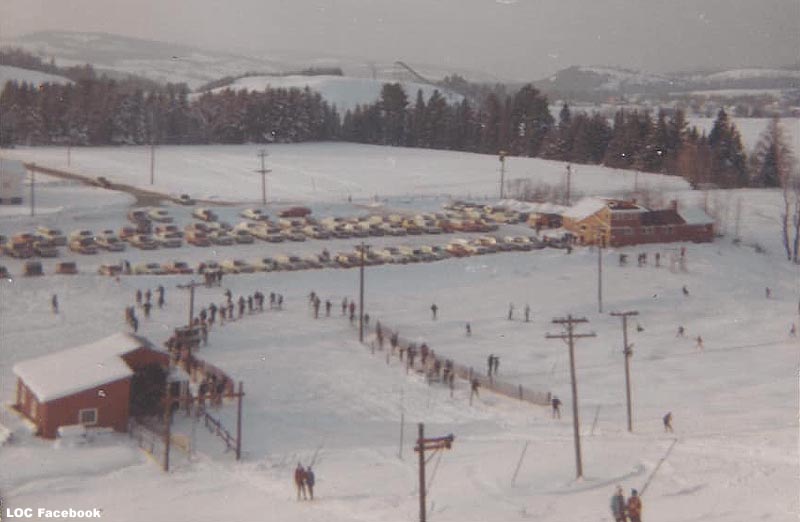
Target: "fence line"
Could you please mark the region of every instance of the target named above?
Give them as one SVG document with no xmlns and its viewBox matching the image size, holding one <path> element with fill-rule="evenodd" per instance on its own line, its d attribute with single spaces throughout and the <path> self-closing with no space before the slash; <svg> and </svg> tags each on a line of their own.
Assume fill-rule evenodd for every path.
<svg viewBox="0 0 800 522">
<path fill-rule="evenodd" d="M 477 372 L 471 367 L 458 363 L 431 350 L 430 354 L 423 365 L 419 354 L 415 357 L 413 366 L 408 366 L 408 359 L 403 359 L 408 369 L 424 373 L 428 379 L 438 378 L 434 371 L 434 366 L 437 360 L 443 369 L 446 360 L 451 362 L 454 376 L 468 382 L 475 380 L 479 383 L 480 387 L 501 395 L 538 405 L 547 406 L 551 404 L 552 395 L 549 391 L 545 392 L 530 389 L 518 383 L 511 383 Z M 419 351 L 419 344 L 398 335 L 397 331 L 386 326 L 383 322 L 379 320 L 384 340 L 384 350 L 389 350 L 386 357 L 394 356 L 401 357 L 401 353 L 407 353 L 408 345 L 414 345 Z M 375 324 L 370 317 L 370 325 L 364 324 L 365 343 L 371 350 L 380 349 L 378 345 Z M 399 350 L 396 354 L 391 348 L 389 340 L 393 334 L 397 334 Z M 373 339 L 368 341 L 365 336 L 369 334 L 374 335 Z M 353 325 L 358 329 L 358 321 L 357 317 Z"/>
</svg>

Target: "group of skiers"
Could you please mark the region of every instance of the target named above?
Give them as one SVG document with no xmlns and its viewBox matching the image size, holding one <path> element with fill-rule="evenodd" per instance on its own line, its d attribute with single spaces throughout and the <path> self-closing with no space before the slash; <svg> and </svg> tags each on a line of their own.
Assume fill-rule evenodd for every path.
<svg viewBox="0 0 800 522">
<path fill-rule="evenodd" d="M 150 289 L 146 289 L 144 293 L 138 288 L 135 294 L 135 306 L 126 307 L 125 312 L 125 321 L 133 330 L 135 334 L 138 330 L 139 324 L 139 320 L 136 314 L 136 307 L 140 307 L 143 311 L 145 319 L 149 319 L 152 308 L 153 293 Z M 165 289 L 162 285 L 158 285 L 156 289 L 156 305 L 161 310 L 165 305 Z"/>
<path fill-rule="evenodd" d="M 641 498 L 636 489 L 631 489 L 631 496 L 626 500 L 621 486 L 617 486 L 615 493 L 611 499 L 611 511 L 615 522 L 641 522 L 642 506 Z"/>
<path fill-rule="evenodd" d="M 297 490 L 297 500 L 300 501 L 301 493 L 304 500 L 313 500 L 314 496 L 313 491 L 315 483 L 315 475 L 310 464 L 305 469 L 299 461 L 294 473 L 294 480 Z"/>
<path fill-rule="evenodd" d="M 494 354 L 490 354 L 487 359 L 487 376 L 491 377 L 497 375 L 499 367 L 499 356 L 495 356 Z"/>
</svg>

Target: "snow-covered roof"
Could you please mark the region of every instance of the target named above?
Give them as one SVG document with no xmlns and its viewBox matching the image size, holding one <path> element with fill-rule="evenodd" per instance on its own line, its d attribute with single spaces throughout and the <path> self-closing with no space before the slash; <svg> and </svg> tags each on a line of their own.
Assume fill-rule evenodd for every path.
<svg viewBox="0 0 800 522">
<path fill-rule="evenodd" d="M 714 220 L 705 213 L 702 209 L 696 208 L 687 208 L 679 210 L 679 214 L 688 225 L 700 225 L 713 224 Z"/>
<path fill-rule="evenodd" d="M 607 206 L 608 200 L 600 198 L 590 197 L 583 198 L 563 213 L 563 216 L 577 220 L 582 220 L 598 212 Z"/>
<path fill-rule="evenodd" d="M 146 343 L 132 335 L 124 333 L 117 333 L 98 341 L 18 363 L 13 367 L 13 371 L 42 403 L 51 401 L 104 384 L 119 380 L 132 375 L 133 372 L 120 356 L 146 345 Z"/>
<path fill-rule="evenodd" d="M 526 202 L 517 200 L 503 200 L 498 204 L 506 207 L 508 209 L 520 212 L 558 214 L 562 214 L 568 210 L 568 207 L 551 203 Z"/>
</svg>

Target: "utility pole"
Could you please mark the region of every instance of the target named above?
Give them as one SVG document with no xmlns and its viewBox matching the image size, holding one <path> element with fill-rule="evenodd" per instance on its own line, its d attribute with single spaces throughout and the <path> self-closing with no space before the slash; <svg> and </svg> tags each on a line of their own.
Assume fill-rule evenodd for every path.
<svg viewBox="0 0 800 522">
<path fill-rule="evenodd" d="M 240 460 L 241 456 L 242 428 L 242 402 L 244 394 L 243 387 L 243 382 L 239 381 L 238 393 L 237 414 L 237 422 L 236 453 L 236 461 Z"/>
<path fill-rule="evenodd" d="M 631 396 L 630 377 L 629 360 L 632 355 L 632 350 L 633 344 L 628 344 L 627 331 L 627 320 L 629 316 L 637 316 L 639 311 L 628 311 L 626 312 L 612 312 L 611 315 L 617 317 L 622 317 L 623 339 L 623 351 L 625 363 L 626 396 L 627 408 L 627 413 L 628 431 L 632 433 L 632 415 Z"/>
<path fill-rule="evenodd" d="M 419 467 L 419 482 L 420 522 L 426 522 L 426 492 L 427 486 L 425 476 L 426 459 L 425 454 L 426 451 L 439 451 L 445 449 L 450 449 L 454 440 L 454 435 L 450 434 L 446 436 L 426 439 L 424 436 L 424 423 L 418 423 L 418 439 L 415 448 L 419 455 L 418 463 Z"/>
<path fill-rule="evenodd" d="M 363 343 L 364 337 L 364 281 L 365 259 L 365 252 L 368 247 L 363 241 L 360 246 L 360 274 L 359 297 L 359 342 Z"/>
<path fill-rule="evenodd" d="M 155 167 L 155 145 L 151 137 L 150 152 L 150 185 L 154 185 Z"/>
<path fill-rule="evenodd" d="M 602 296 L 602 259 L 603 241 L 602 237 L 599 233 L 597 237 L 598 259 L 598 312 L 601 313 L 603 312 Z"/>
<path fill-rule="evenodd" d="M 177 284 L 177 288 L 186 290 L 187 288 L 190 292 L 189 314 L 188 321 L 188 326 L 191 327 L 193 323 L 193 312 L 194 304 L 195 288 L 201 286 L 201 283 L 198 283 L 192 280 L 186 284 Z"/>
<path fill-rule="evenodd" d="M 500 199 L 504 199 L 504 186 L 505 164 L 505 160 L 508 153 L 504 150 L 499 150 L 499 160 L 501 165 L 500 168 Z"/>
<path fill-rule="evenodd" d="M 261 169 L 256 171 L 261 174 L 262 180 L 262 204 L 266 206 L 266 174 L 272 171 L 265 167 L 265 159 L 268 154 L 264 148 L 258 154 L 261 160 Z"/>
<path fill-rule="evenodd" d="M 164 421 L 165 425 L 163 442 L 164 446 L 163 471 L 168 472 L 169 470 L 169 462 L 170 450 L 171 434 L 172 408 L 171 383 L 167 381 L 166 386 L 165 408 L 164 415 Z"/>
<path fill-rule="evenodd" d="M 567 164 L 566 169 L 566 206 L 570 206 L 571 190 L 571 175 L 572 171 L 571 168 L 571 164 Z"/>
<path fill-rule="evenodd" d="M 69 141 L 67 145 L 67 165 L 68 167 L 71 166 L 71 141 Z"/>
<path fill-rule="evenodd" d="M 556 318 L 552 320 L 552 324 L 557 324 L 566 325 L 567 332 L 560 334 L 546 334 L 546 339 L 561 339 L 566 341 L 569 347 L 570 369 L 571 378 L 573 415 L 573 431 L 576 459 L 576 479 L 583 476 L 580 440 L 577 387 L 575 370 L 574 355 L 574 345 L 575 339 L 591 337 L 596 337 L 596 333 L 582 334 L 578 334 L 574 333 L 574 325 L 580 323 L 588 323 L 587 318 L 575 318 L 568 314 L 567 318 Z"/>
<path fill-rule="evenodd" d="M 35 214 L 35 174 L 36 166 L 32 163 L 29 168 L 31 173 L 30 196 L 30 214 L 32 218 Z"/>
</svg>

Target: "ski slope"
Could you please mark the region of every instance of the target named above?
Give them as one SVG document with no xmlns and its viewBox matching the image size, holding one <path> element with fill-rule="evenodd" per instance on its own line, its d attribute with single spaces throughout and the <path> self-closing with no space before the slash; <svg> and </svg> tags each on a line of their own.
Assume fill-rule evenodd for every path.
<svg viewBox="0 0 800 522">
<path fill-rule="evenodd" d="M 404 371 L 399 363 L 356 343 L 357 332 L 339 315 L 339 301 L 357 297 L 358 271 L 331 270 L 227 276 L 223 284 L 237 296 L 259 291 L 285 294 L 286 309 L 254 314 L 212 330 L 209 344 L 197 354 L 245 383 L 243 460 L 238 464 L 215 437 L 179 413 L 173 430 L 196 441 L 193 458 L 174 451 L 172 472 L 164 474 L 124 435 L 105 435 L 86 446 L 54 448 L 52 442 L 34 439 L 11 409 L 0 410 L 0 424 L 13 432 L 13 440 L 0 447 L 0 485 L 5 507 L 103 509 L 105 521 L 210 521 L 403 521 L 417 519 L 416 460 L 412 448 L 418 422 L 425 422 L 427 435 L 455 434 L 454 448 L 429 462 L 429 521 L 609 521 L 608 502 L 615 486 L 643 489 L 644 515 L 649 522 L 795 520 L 798 510 L 798 340 L 787 335 L 791 322 L 797 323 L 800 271 L 783 259 L 777 234 L 780 194 L 774 191 L 748 190 L 703 194 L 666 184 L 686 204 L 713 206 L 729 235 L 712 244 L 660 245 L 604 250 L 603 313 L 598 313 L 596 280 L 597 252 L 582 248 L 498 254 L 416 265 L 371 267 L 366 270 L 366 308 L 374 318 L 482 373 L 489 353 L 500 355 L 500 378 L 561 397 L 563 418 L 552 420 L 549 409 L 482 392 L 471 407 L 466 383 L 458 382 L 452 399 L 447 389 Z M 10 369 L 16 362 L 93 341 L 125 328 L 123 312 L 137 290 L 165 285 L 167 306 L 142 322 L 142 333 L 159 345 L 186 317 L 187 295 L 174 287 L 190 276 L 105 278 L 85 272 L 80 275 L 0 280 L 0 398 L 13 403 L 16 384 Z M 496 158 L 460 154 L 323 144 L 270 147 L 275 166 L 292 157 L 319 176 L 341 177 L 349 160 L 349 183 L 379 184 L 372 176 L 395 174 L 384 184 L 389 206 L 400 205 L 413 193 L 417 206 L 439 204 L 441 185 L 420 185 L 417 169 L 446 173 L 458 191 L 483 190 L 478 173 L 496 167 Z M 23 213 L 0 216 L 1 235 L 43 224 L 67 229 L 119 226 L 132 198 L 37 176 L 37 196 L 50 211 L 33 219 Z M 215 197 L 245 195 L 229 186 L 240 182 L 253 151 L 227 154 L 175 150 L 176 164 L 193 165 L 197 183 Z M 544 335 L 561 331 L 550 320 L 570 313 L 590 320 L 578 330 L 598 334 L 576 344 L 584 478 L 575 481 L 567 346 Z M 621 321 L 606 312 L 636 309 L 640 314 L 630 325 L 634 433 L 626 433 Z M 262 243 L 223 251 L 184 247 L 172 255 L 194 263 L 209 257 L 253 257 L 279 248 Z M 298 460 L 308 465 L 316 453 L 317 501 L 297 503 L 291 475 Z M 600 168 L 581 187 L 624 187 L 632 181 L 626 174 Z M 314 320 L 306 302 L 311 289 L 334 303 L 333 317 Z M 73 151 L 73 161 L 82 167 L 131 149 Z M 208 175 L 206 163 L 216 155 L 241 159 L 242 173 L 222 168 Z M 344 214 L 357 212 L 332 191 L 314 205 Z M 223 289 L 197 289 L 196 307 L 223 302 Z M 649 253 L 648 266 L 617 266 L 618 253 Z M 679 245 L 687 248 L 687 271 L 672 270 L 666 260 Z M 742 198 L 741 247 L 731 244 L 736 199 Z M 78 261 L 82 265 L 150 255 L 131 251 Z M 354 240 L 308 242 L 298 249 L 348 248 Z M 236 406 L 229 404 L 212 413 L 232 427 Z M 36 162 L 59 161 L 57 149 L 37 151 Z M 664 434 L 660 417 L 672 410 L 675 434 Z M 548 163 L 511 159 L 509 170 Z M 50 313 L 51 294 L 59 295 L 61 314 Z M 510 482 L 526 442 L 528 446 L 514 485 Z M 526 302 L 532 307 L 532 323 L 519 317 Z M 185 223 L 189 211 L 176 206 L 169 210 Z M 439 305 L 439 320 L 431 321 L 429 306 Z M 516 306 L 514 322 L 506 318 L 509 302 Z M 400 456 L 400 414 L 406 422 Z M 758 253 L 748 245 L 760 241 L 767 253 Z M 675 337 L 678 324 L 685 326 L 687 338 Z M 662 267 L 653 266 L 654 253 L 662 253 Z M 472 323 L 473 337 L 463 335 L 466 321 Z M 703 336 L 705 349 L 696 349 L 695 336 Z M 564 168 L 553 162 L 556 180 Z M 128 176 L 122 161 L 116 175 Z M 484 187 L 491 191 L 495 171 Z"/>
</svg>

